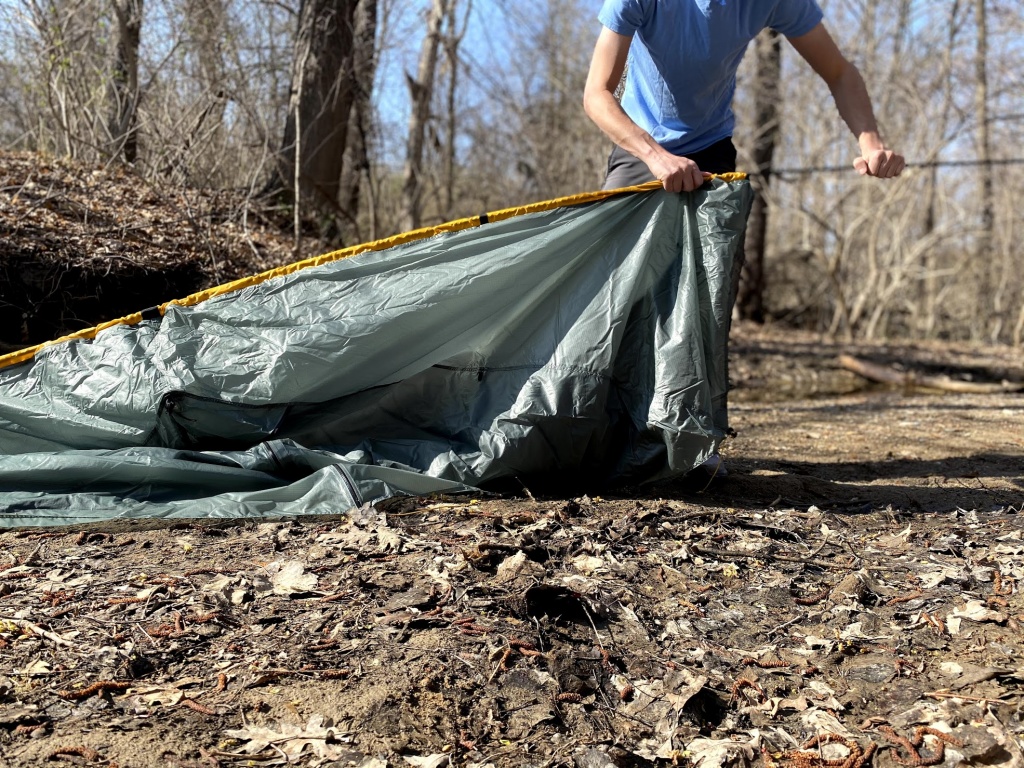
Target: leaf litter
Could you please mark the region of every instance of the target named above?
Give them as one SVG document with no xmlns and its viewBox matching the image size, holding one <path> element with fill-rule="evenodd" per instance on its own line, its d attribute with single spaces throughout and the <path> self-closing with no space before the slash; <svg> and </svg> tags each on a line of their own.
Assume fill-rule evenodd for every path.
<svg viewBox="0 0 1024 768">
<path fill-rule="evenodd" d="M 890 430 L 894 406 L 947 419 L 949 403 L 981 403 L 961 396 L 932 403 L 919 397 L 878 405 L 869 399 L 803 402 L 821 423 L 779 426 L 778 409 L 739 410 L 753 438 L 737 440 L 727 458 L 739 477 L 711 488 L 684 483 L 608 496 L 404 499 L 305 521 L 126 522 L 89 530 L 43 529 L 1 532 L 5 553 L 0 572 L 0 765 L 238 766 L 645 766 L 837 768 L 944 765 L 1022 766 L 1024 529 L 1019 511 L 1020 462 L 1008 453 L 979 458 L 980 477 L 957 475 L 937 444 L 914 443 L 922 470 L 901 479 L 851 481 L 852 455 L 828 455 L 823 443 L 799 447 L 798 434 L 853 425 L 832 451 L 848 450 L 873 430 Z M 1024 420 L 1012 398 L 996 402 L 1000 418 Z"/>
</svg>

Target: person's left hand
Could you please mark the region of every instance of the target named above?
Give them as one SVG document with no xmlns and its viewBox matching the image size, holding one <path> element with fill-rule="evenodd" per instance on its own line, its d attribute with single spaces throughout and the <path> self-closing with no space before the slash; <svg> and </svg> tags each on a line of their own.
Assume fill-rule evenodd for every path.
<svg viewBox="0 0 1024 768">
<path fill-rule="evenodd" d="M 891 150 L 879 149 L 865 152 L 862 156 L 855 159 L 853 163 L 856 170 L 862 175 L 883 178 L 892 178 L 900 175 L 905 167 L 905 160 L 903 156 Z"/>
</svg>

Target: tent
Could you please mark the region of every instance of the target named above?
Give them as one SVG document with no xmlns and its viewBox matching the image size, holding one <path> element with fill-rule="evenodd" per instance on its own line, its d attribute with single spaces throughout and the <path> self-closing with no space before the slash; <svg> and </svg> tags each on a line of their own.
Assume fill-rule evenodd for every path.
<svg viewBox="0 0 1024 768">
<path fill-rule="evenodd" d="M 657 184 L 567 198 L 479 216 L 328 254 L 187 297 L 30 350 L 0 357 L 0 525 L 77 524 L 120 517 L 253 517 L 335 513 L 394 495 L 469 491 L 503 482 L 571 486 L 645 483 L 685 474 L 715 451 L 726 430 L 726 361 L 730 280 L 752 195 L 748 182 L 733 174 L 712 179 L 695 193 L 667 194 Z"/>
</svg>

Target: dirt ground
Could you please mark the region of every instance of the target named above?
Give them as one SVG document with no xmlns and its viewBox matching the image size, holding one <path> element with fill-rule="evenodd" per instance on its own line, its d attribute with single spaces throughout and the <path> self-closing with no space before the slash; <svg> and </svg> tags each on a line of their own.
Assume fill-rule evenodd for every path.
<svg viewBox="0 0 1024 768">
<path fill-rule="evenodd" d="M 296 254 L 294 238 L 280 229 L 281 213 L 270 202 L 253 199 L 246 191 L 188 189 L 143 179 L 116 165 L 93 167 L 68 160 L 30 153 L 0 152 L 0 354 L 13 351 L 211 287 L 331 249 L 309 237 L 301 239 L 302 250 Z"/>
<path fill-rule="evenodd" d="M 840 350 L 879 363 L 981 381 L 1021 381 L 1020 351 L 946 346 L 838 346 L 807 335 L 738 329 L 732 349 L 733 423 L 738 435 L 723 446 L 730 476 L 578 498 L 441 498 L 395 501 L 314 520 L 120 525 L 76 530 L 40 529 L 0 532 L 0 766 L 33 766 L 53 762 L 130 767 L 291 765 L 314 766 L 772 766 L 794 768 L 924 765 L 1024 766 L 1024 598 L 1019 587 L 1024 574 L 1024 403 L 1019 393 L 959 394 L 872 388 L 834 362 Z"/>
</svg>

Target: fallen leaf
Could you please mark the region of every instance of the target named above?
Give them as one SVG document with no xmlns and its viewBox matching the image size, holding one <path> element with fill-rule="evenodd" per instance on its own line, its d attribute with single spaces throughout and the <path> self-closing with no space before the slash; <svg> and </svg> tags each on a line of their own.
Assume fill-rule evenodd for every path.
<svg viewBox="0 0 1024 768">
<path fill-rule="evenodd" d="M 805 696 L 798 696 L 793 698 L 772 697 L 759 708 L 766 712 L 773 718 L 779 711 L 784 710 L 805 711 L 810 706 Z"/>
<path fill-rule="evenodd" d="M 744 766 L 752 763 L 761 746 L 760 732 L 751 731 L 749 740 L 719 740 L 699 738 L 692 741 L 686 746 L 683 754 L 694 768 L 724 768 L 728 766 Z M 658 756 L 667 759 L 678 758 L 678 754 L 663 755 L 659 752 Z"/>
<path fill-rule="evenodd" d="M 495 582 L 499 584 L 506 584 L 515 580 L 538 579 L 543 578 L 545 572 L 543 566 L 529 559 L 525 553 L 521 551 L 503 560 L 499 565 L 495 575 Z"/>
<path fill-rule="evenodd" d="M 978 622 L 993 621 L 991 622 L 1002 623 L 1006 621 L 1006 615 L 987 608 L 981 600 L 969 600 L 963 607 L 955 609 L 952 613 L 948 614 L 948 618 L 960 618 Z"/>
<path fill-rule="evenodd" d="M 44 675 L 49 674 L 52 670 L 50 664 L 42 659 L 38 659 L 19 670 L 19 674 L 27 676 L 36 675 Z"/>
<path fill-rule="evenodd" d="M 409 764 L 421 768 L 441 768 L 439 766 L 450 765 L 450 756 L 443 754 L 435 754 L 427 756 L 404 756 L 404 760 Z"/>
<path fill-rule="evenodd" d="M 665 697 L 666 701 L 671 704 L 673 709 L 677 711 L 682 711 L 691 698 L 703 689 L 709 679 L 705 676 L 698 676 L 688 682 L 676 692 L 666 692 Z"/>
<path fill-rule="evenodd" d="M 580 555 L 571 561 L 573 567 L 577 570 L 586 575 L 590 575 L 599 570 L 604 569 L 605 561 L 598 557 L 585 555 Z"/>
<path fill-rule="evenodd" d="M 940 666 L 940 671 L 945 675 L 954 677 L 959 675 L 963 672 L 963 668 L 958 662 L 943 662 Z"/>
<path fill-rule="evenodd" d="M 225 732 L 228 737 L 249 742 L 242 748 L 240 754 L 258 754 L 271 745 L 286 755 L 289 759 L 298 758 L 308 747 L 320 762 L 340 759 L 347 751 L 340 745 L 341 737 L 331 728 L 324 725 L 325 719 L 323 715 L 312 715 L 305 726 L 279 722 L 277 730 L 264 726 L 250 725 L 240 729 L 229 730 Z"/>
<path fill-rule="evenodd" d="M 166 706 L 172 706 L 181 702 L 185 695 L 183 691 L 173 687 L 165 688 L 148 689 L 141 691 L 135 696 L 133 700 L 151 706 L 155 705 Z"/>
<path fill-rule="evenodd" d="M 271 563 L 267 569 L 272 573 L 271 580 L 274 594 L 287 596 L 309 592 L 315 589 L 319 578 L 314 574 L 305 574 L 303 562 L 297 561 L 288 561 L 283 563 Z"/>
<path fill-rule="evenodd" d="M 801 722 L 811 731 L 815 733 L 824 732 L 829 732 L 838 734 L 849 739 L 854 739 L 857 737 L 853 733 L 842 724 L 840 720 L 833 715 L 816 707 L 804 712 L 801 716 Z"/>
</svg>

